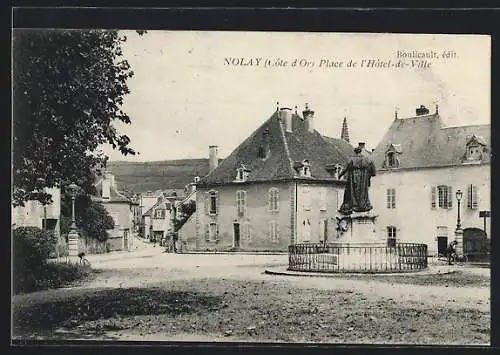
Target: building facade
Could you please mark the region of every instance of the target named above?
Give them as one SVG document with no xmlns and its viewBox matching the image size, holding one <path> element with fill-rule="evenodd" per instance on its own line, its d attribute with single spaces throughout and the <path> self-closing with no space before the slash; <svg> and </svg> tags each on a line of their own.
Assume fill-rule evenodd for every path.
<svg viewBox="0 0 500 355">
<path fill-rule="evenodd" d="M 108 245 L 110 251 L 123 250 L 130 250 L 133 244 L 133 235 L 132 235 L 134 215 L 133 214 L 133 207 L 135 204 L 128 198 L 118 191 L 113 174 L 108 171 L 104 171 L 101 179 L 96 184 L 98 195 L 94 200 L 101 202 L 112 218 L 114 222 L 114 228 L 109 231 Z"/>
<path fill-rule="evenodd" d="M 15 228 L 21 226 L 34 226 L 43 229 L 53 231 L 56 236 L 60 238 L 60 226 L 61 204 L 61 190 L 58 188 L 48 188 L 46 192 L 52 195 L 52 203 L 48 205 L 44 206 L 38 201 L 26 201 L 24 206 L 12 207 L 12 227 Z"/>
<path fill-rule="evenodd" d="M 196 203 L 196 212 L 183 227 L 178 235 L 184 250 L 237 250 L 260 251 L 286 251 L 291 243 L 333 241 L 337 238 L 336 221 L 345 183 L 337 176 L 353 152 L 352 146 L 345 140 L 322 136 L 314 127 L 314 112 L 306 106 L 302 117 L 286 108 L 279 109 L 218 165 L 217 146 L 210 146 L 210 173 L 197 184 Z M 189 229 L 189 233 L 184 233 L 184 228 Z"/>
<path fill-rule="evenodd" d="M 144 234 L 148 240 L 152 241 L 159 242 L 163 239 L 172 228 L 171 221 L 172 202 L 169 198 L 162 196 L 163 197 L 158 197 L 157 202 L 147 211 L 143 215 Z"/>
<path fill-rule="evenodd" d="M 422 105 L 413 117 L 395 120 L 373 153 L 373 158 L 377 168 L 377 176 L 373 177 L 370 192 L 374 207 L 374 213 L 379 215 L 377 220 L 378 232 L 382 236 L 399 241 L 425 243 L 428 247 L 429 254 L 434 256 L 445 253 L 446 247 L 455 237 L 459 212 L 458 208 L 457 191 L 461 191 L 460 210 L 460 226 L 463 231 L 483 230 L 487 236 L 491 235 L 490 220 L 480 217 L 480 211 L 490 211 L 490 125 L 479 125 L 455 127 L 445 127 L 437 109 L 432 115 Z"/>
</svg>

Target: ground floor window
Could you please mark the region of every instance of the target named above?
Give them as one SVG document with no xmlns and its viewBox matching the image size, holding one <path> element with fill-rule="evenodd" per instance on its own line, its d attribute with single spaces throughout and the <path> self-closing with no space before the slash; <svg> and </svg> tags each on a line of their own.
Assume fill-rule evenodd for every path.
<svg viewBox="0 0 500 355">
<path fill-rule="evenodd" d="M 390 247 L 396 247 L 396 227 L 394 226 L 388 226 L 387 229 L 387 246 Z"/>
<path fill-rule="evenodd" d="M 269 237 L 271 241 L 275 243 L 279 242 L 279 226 L 277 222 L 278 221 L 270 221 L 269 224 Z"/>
<path fill-rule="evenodd" d="M 217 224 L 215 223 L 210 223 L 209 226 L 209 240 L 212 241 L 216 241 L 217 239 Z"/>
</svg>

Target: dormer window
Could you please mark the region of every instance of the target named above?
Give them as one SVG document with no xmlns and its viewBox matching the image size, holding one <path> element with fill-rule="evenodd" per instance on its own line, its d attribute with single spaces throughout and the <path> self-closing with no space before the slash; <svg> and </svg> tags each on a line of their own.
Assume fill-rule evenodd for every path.
<svg viewBox="0 0 500 355">
<path fill-rule="evenodd" d="M 239 168 L 236 169 L 236 175 L 235 182 L 243 182 L 247 181 L 250 170 L 245 167 L 245 165 L 241 164 Z"/>
<path fill-rule="evenodd" d="M 303 160 L 302 163 L 302 167 L 300 173 L 301 176 L 307 177 L 311 177 L 311 175 L 310 164 L 308 160 Z"/>
<path fill-rule="evenodd" d="M 386 158 L 383 165 L 384 168 L 398 168 L 400 164 L 399 160 L 399 156 L 402 152 L 401 146 L 398 144 L 390 144 L 390 145 L 385 154 Z"/>
<path fill-rule="evenodd" d="M 486 147 L 486 143 L 482 137 L 474 135 L 470 136 L 472 137 L 467 137 L 466 148 L 466 161 L 481 161 L 483 158 L 483 154 L 487 151 Z"/>
</svg>

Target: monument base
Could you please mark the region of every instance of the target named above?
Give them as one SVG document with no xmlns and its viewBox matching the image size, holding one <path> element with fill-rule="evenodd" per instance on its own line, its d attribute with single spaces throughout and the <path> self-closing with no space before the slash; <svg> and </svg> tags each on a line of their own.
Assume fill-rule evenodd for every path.
<svg viewBox="0 0 500 355">
<path fill-rule="evenodd" d="M 344 218 L 348 220 L 348 227 L 346 232 L 339 238 L 338 242 L 347 243 L 378 243 L 379 241 L 376 235 L 376 228 L 375 221 L 378 216 L 370 212 L 355 212 Z"/>
<path fill-rule="evenodd" d="M 78 256 L 79 250 L 79 235 L 77 231 L 75 230 L 71 230 L 68 235 L 68 254 L 70 257 L 73 256 Z"/>
</svg>

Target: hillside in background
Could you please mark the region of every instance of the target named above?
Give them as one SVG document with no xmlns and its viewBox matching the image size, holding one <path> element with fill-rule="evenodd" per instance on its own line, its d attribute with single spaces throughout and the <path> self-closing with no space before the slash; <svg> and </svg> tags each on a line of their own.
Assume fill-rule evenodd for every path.
<svg viewBox="0 0 500 355">
<path fill-rule="evenodd" d="M 115 175 L 115 179 L 118 185 L 118 189 L 136 193 L 159 190 L 176 190 L 183 189 L 188 183 L 193 182 L 195 176 L 203 177 L 209 173 L 209 166 L 208 159 L 182 159 L 180 160 L 172 160 L 148 162 L 139 162 L 109 161 L 106 167 Z"/>
</svg>

